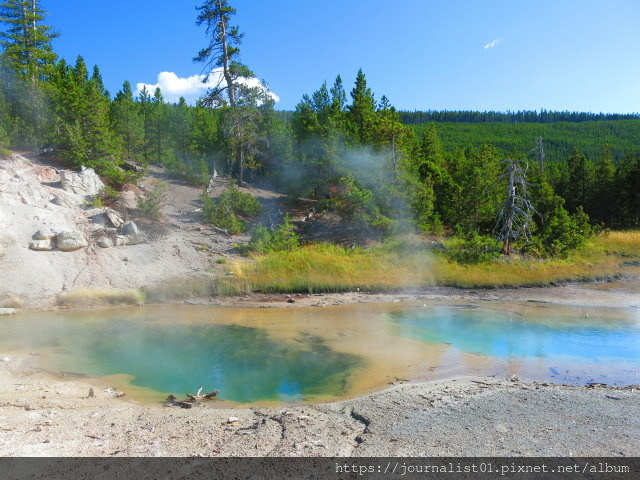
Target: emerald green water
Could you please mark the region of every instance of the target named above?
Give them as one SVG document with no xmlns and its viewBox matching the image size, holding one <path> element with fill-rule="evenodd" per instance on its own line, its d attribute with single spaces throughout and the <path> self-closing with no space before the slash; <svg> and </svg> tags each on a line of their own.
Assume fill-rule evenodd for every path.
<svg viewBox="0 0 640 480">
<path fill-rule="evenodd" d="M 220 390 L 220 399 L 247 403 L 327 400 L 346 397 L 385 387 L 399 378 L 425 380 L 464 375 L 495 375 L 501 377 L 515 374 L 524 379 L 582 383 L 593 381 L 615 384 L 640 384 L 640 309 L 591 309 L 542 305 L 481 302 L 477 307 L 435 304 L 366 304 L 319 308 L 262 309 L 195 306 L 169 306 L 103 310 L 99 311 L 38 312 L 0 318 L 0 355 L 32 353 L 37 366 L 46 370 L 76 372 L 95 377 L 107 376 L 114 386 L 144 401 L 160 402 L 167 393 L 194 393 L 201 384 L 205 391 Z"/>
<path fill-rule="evenodd" d="M 267 329 L 225 324 L 192 324 L 157 322 L 150 316 L 127 318 L 127 310 L 122 310 L 84 320 L 57 315 L 45 315 L 46 318 L 30 319 L 20 325 L 0 324 L 0 334 L 16 347 L 26 344 L 53 349 L 52 362 L 56 369 L 78 372 L 96 377 L 115 374 L 126 374 L 134 377 L 132 384 L 161 392 L 174 392 L 180 394 L 195 392 L 200 384 L 208 391 L 219 389 L 222 398 L 238 402 L 253 402 L 263 400 L 304 400 L 318 395 L 341 396 L 348 392 L 348 375 L 362 365 L 362 359 L 355 355 L 332 351 L 320 337 L 301 333 L 292 343 L 270 339 Z"/>
</svg>

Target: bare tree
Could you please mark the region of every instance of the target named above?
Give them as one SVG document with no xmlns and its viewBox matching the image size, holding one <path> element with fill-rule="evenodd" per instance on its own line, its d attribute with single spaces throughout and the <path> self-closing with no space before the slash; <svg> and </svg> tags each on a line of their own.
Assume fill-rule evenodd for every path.
<svg viewBox="0 0 640 480">
<path fill-rule="evenodd" d="M 505 159 L 505 171 L 501 177 L 507 179 L 507 196 L 498 215 L 495 231 L 498 231 L 497 240 L 503 242 L 502 254 L 509 255 L 511 252 L 511 241 L 521 238 L 529 240 L 531 234 L 529 225 L 535 210 L 528 198 L 527 189 L 526 175 L 528 168 L 528 163 L 524 160 L 517 160 Z"/>
</svg>

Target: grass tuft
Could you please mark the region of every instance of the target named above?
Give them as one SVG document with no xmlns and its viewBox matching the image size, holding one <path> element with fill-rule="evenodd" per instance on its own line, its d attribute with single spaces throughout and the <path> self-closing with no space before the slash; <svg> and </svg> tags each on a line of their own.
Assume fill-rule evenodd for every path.
<svg viewBox="0 0 640 480">
<path fill-rule="evenodd" d="M 11 296 L 4 298 L 0 299 L 0 308 L 10 308 L 19 309 L 23 307 L 25 302 L 21 297 L 15 296 Z"/>
<path fill-rule="evenodd" d="M 124 290 L 118 289 L 94 289 L 85 288 L 74 290 L 66 294 L 61 294 L 58 298 L 56 303 L 58 306 L 81 307 L 115 305 L 137 305 L 145 302 L 145 296 L 141 291 L 133 289 Z"/>
</svg>

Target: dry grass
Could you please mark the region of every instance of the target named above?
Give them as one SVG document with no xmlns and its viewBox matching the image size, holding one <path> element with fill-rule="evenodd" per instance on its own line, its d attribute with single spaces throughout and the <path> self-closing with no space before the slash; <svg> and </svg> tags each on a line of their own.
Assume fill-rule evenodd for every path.
<svg viewBox="0 0 640 480">
<path fill-rule="evenodd" d="M 594 239 L 581 251 L 567 259 L 504 258 L 496 261 L 474 265 L 461 265 L 439 255 L 435 256 L 424 249 L 397 250 L 378 248 L 367 250 L 360 249 L 350 250 L 327 244 L 306 246 L 292 252 L 282 252 L 254 257 L 251 261 L 236 261 L 230 265 L 231 278 L 226 278 L 226 291 L 299 292 L 338 292 L 359 289 L 375 291 L 384 291 L 438 285 L 468 288 L 491 287 L 538 286 L 567 281 L 584 281 L 611 277 L 623 271 L 621 264 L 624 260 L 623 256 L 640 256 L 640 232 L 612 232 Z"/>
<path fill-rule="evenodd" d="M 402 255 L 384 252 L 379 249 L 366 250 L 360 249 L 350 249 L 328 244 L 307 245 L 291 252 L 281 252 L 258 256 L 249 261 L 241 261 L 233 263 L 230 269 L 232 277 L 227 281 L 232 284 L 241 283 L 244 290 L 267 292 L 337 292 L 359 289 L 380 291 L 406 288 L 417 285 L 434 283 L 430 265 L 429 255 L 425 252 Z"/>
<path fill-rule="evenodd" d="M 132 289 L 125 290 L 115 289 L 77 289 L 66 294 L 61 294 L 58 298 L 56 303 L 60 306 L 79 307 L 118 305 L 136 305 L 144 303 L 145 299 L 144 295 L 141 291 Z"/>
<path fill-rule="evenodd" d="M 500 261 L 476 265 L 462 265 L 444 260 L 436 263 L 434 274 L 439 285 L 443 285 L 467 288 L 492 287 L 541 286 L 566 281 L 586 281 L 610 277 L 619 272 L 620 259 L 614 256 L 607 256 L 603 255 L 597 258 L 582 258 L 570 260 L 523 260 L 511 262 Z"/>
<path fill-rule="evenodd" d="M 598 237 L 596 241 L 605 251 L 623 255 L 636 256 L 640 256 L 640 231 L 612 231 Z"/>
<path fill-rule="evenodd" d="M 21 297 L 15 296 L 11 296 L 0 299 L 0 308 L 11 308 L 18 309 L 24 307 L 24 301 Z"/>
<path fill-rule="evenodd" d="M 626 270 L 621 264 L 631 257 L 640 258 L 640 232 L 613 232 L 593 239 L 584 249 L 567 259 L 539 259 L 514 256 L 476 265 L 459 264 L 429 250 L 424 243 L 405 244 L 367 249 L 350 249 L 329 244 L 307 245 L 290 252 L 278 252 L 228 262 L 226 275 L 207 280 L 179 280 L 145 290 L 148 300 L 156 302 L 183 300 L 188 298 L 221 295 L 245 294 L 253 292 L 279 292 L 314 293 L 351 291 L 358 289 L 365 291 L 390 291 L 441 285 L 465 288 L 486 288 L 548 285 L 565 281 L 584 281 L 609 278 Z"/>
</svg>

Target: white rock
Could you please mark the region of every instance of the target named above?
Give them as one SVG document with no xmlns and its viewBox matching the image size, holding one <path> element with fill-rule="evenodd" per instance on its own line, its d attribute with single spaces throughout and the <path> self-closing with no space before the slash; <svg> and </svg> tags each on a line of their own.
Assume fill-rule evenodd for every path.
<svg viewBox="0 0 640 480">
<path fill-rule="evenodd" d="M 87 197 L 96 196 L 105 186 L 98 176 L 92 168 L 85 168 L 84 165 L 79 173 L 61 170 L 60 173 L 60 178 L 63 189 L 69 192 Z"/>
<path fill-rule="evenodd" d="M 59 250 L 66 251 L 74 251 L 85 247 L 88 245 L 86 240 L 82 234 L 78 232 L 60 232 L 56 237 L 56 246 Z"/>
<path fill-rule="evenodd" d="M 114 246 L 114 241 L 108 237 L 100 237 L 96 242 L 97 245 L 102 248 L 109 248 Z"/>
<path fill-rule="evenodd" d="M 51 239 L 43 239 L 41 240 L 35 240 L 31 242 L 30 241 L 29 247 L 31 250 L 38 251 L 49 251 L 53 250 L 53 240 Z"/>
<path fill-rule="evenodd" d="M 120 216 L 118 213 L 111 209 L 107 209 L 105 212 L 105 215 L 109 221 L 114 227 L 119 228 L 123 226 L 125 222 L 124 221 Z"/>
<path fill-rule="evenodd" d="M 46 228 L 42 228 L 35 233 L 32 238 L 35 240 L 49 240 L 55 237 L 56 235 L 56 231 L 55 233 L 52 229 Z"/>
</svg>

